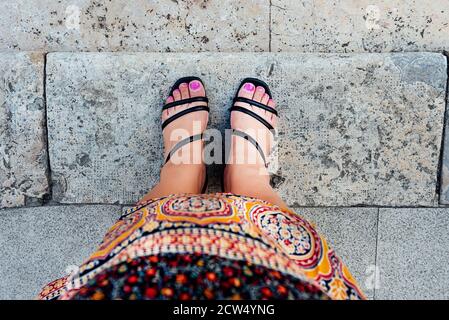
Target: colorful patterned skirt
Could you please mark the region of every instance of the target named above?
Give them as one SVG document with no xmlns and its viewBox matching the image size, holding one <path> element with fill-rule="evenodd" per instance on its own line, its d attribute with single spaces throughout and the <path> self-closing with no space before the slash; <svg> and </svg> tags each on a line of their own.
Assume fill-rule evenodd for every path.
<svg viewBox="0 0 449 320">
<path fill-rule="evenodd" d="M 258 199 L 224 193 L 195 195 L 173 195 L 148 201 L 128 210 L 107 233 L 98 249 L 75 273 L 52 282 L 44 287 L 38 298 L 46 300 L 55 299 L 222 299 L 361 299 L 365 298 L 348 269 L 311 224 L 297 214 Z"/>
</svg>

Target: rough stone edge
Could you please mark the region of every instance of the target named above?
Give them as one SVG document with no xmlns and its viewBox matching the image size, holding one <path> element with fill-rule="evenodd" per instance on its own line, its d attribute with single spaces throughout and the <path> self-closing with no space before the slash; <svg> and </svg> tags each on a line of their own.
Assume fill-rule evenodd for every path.
<svg viewBox="0 0 449 320">
<path fill-rule="evenodd" d="M 445 51 L 441 54 L 446 58 L 446 68 L 447 76 L 445 102 L 445 108 L 443 122 L 444 120 L 443 126 L 441 142 L 440 151 L 439 161 L 437 175 L 437 187 L 436 191 L 438 198 L 438 204 L 443 207 L 449 206 L 449 199 L 444 199 L 443 188 L 442 190 L 443 182 L 444 160 L 449 161 L 449 159 L 445 159 L 445 154 L 449 152 L 449 150 L 445 150 L 444 146 L 446 141 L 446 135 L 449 133 L 446 131 L 446 127 L 448 124 L 448 115 L 449 93 L 449 51 Z"/>
<path fill-rule="evenodd" d="M 119 52 L 107 51 L 98 52 L 86 51 L 67 51 L 41 52 L 44 56 L 44 92 L 45 126 L 45 137 L 46 143 L 48 164 L 47 168 L 48 172 L 47 177 L 49 188 L 49 192 L 48 197 L 39 205 L 44 205 L 48 203 L 55 205 L 80 205 L 84 203 L 72 203 L 58 202 L 52 199 L 51 161 L 48 142 L 47 107 L 46 85 L 47 75 L 47 62 L 54 63 L 59 59 L 63 59 L 69 56 L 109 55 L 114 56 L 128 55 L 131 56 L 148 56 L 169 55 L 171 56 L 192 54 L 202 56 L 225 55 L 239 55 L 284 56 L 315 56 L 321 58 L 348 58 L 367 55 L 379 56 L 402 55 L 427 55 L 437 57 L 443 57 L 445 60 L 445 66 L 447 73 L 447 77 L 445 85 L 445 106 L 440 145 L 440 155 L 438 159 L 438 164 L 435 185 L 435 198 L 432 205 L 422 205 L 412 206 L 408 205 L 400 206 L 396 206 L 369 204 L 343 206 L 339 205 L 335 206 L 292 206 L 296 208 L 339 208 L 364 207 L 377 208 L 436 208 L 449 206 L 449 199 L 447 203 L 441 201 L 441 186 L 443 159 L 444 152 L 445 128 L 449 98 L 449 51 L 419 51 L 387 52 L 351 52 L 347 53 L 339 52 L 293 52 L 285 51 L 277 52 L 271 51 L 271 20 L 270 23 L 270 51 L 258 52 L 159 52 L 123 51 Z M 118 203 L 90 203 L 88 204 L 107 205 L 114 205 Z M 121 203 L 122 208 L 134 206 L 133 204 Z M 270 0 L 270 15 L 271 11 L 272 1 Z"/>
<path fill-rule="evenodd" d="M 0 207 L 0 212 L 4 212 L 4 210 L 9 209 L 14 209 L 32 207 L 36 207 L 43 206 L 51 197 L 51 169 L 49 161 L 48 139 L 47 120 L 47 107 L 46 84 L 46 57 L 48 52 L 44 51 L 34 50 L 25 51 L 11 50 L 0 49 L 0 53 L 8 54 L 18 56 L 24 56 L 30 59 L 32 55 L 35 55 L 42 59 L 42 70 L 37 72 L 41 74 L 42 84 L 42 88 L 43 110 L 44 114 L 42 120 L 43 121 L 42 126 L 43 130 L 42 134 L 43 142 L 45 145 L 45 151 L 47 162 L 46 166 L 44 170 L 44 174 L 46 181 L 46 193 L 42 195 L 42 198 L 28 196 L 24 194 L 24 203 L 25 204 L 11 207 Z"/>
</svg>

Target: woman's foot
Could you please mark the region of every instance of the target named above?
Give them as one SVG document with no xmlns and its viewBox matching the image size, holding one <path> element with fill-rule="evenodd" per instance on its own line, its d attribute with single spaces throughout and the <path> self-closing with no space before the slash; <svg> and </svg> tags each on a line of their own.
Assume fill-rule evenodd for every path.
<svg viewBox="0 0 449 320">
<path fill-rule="evenodd" d="M 185 111 L 198 106 L 207 106 L 207 101 L 196 101 L 194 102 L 177 105 L 163 110 L 162 114 L 164 149 L 164 158 L 166 162 L 161 170 L 159 184 L 154 187 L 147 195 L 142 198 L 140 202 L 153 198 L 159 198 L 170 194 L 187 193 L 200 193 L 204 185 L 206 177 L 206 169 L 203 160 L 203 142 L 201 138 L 198 138 L 206 129 L 208 121 L 208 111 L 204 110 L 191 112 L 176 118 Z M 166 105 L 174 102 L 197 97 L 206 97 L 205 89 L 202 82 L 196 79 L 189 82 L 184 82 L 180 83 L 178 88 L 174 89 L 166 100 Z M 198 139 L 192 142 L 187 143 L 178 149 L 176 148 L 178 143 L 182 140 L 196 135 Z"/>
<path fill-rule="evenodd" d="M 260 121 L 249 115 L 239 111 L 233 111 L 231 114 L 231 128 L 237 130 L 246 134 L 254 139 L 260 147 L 260 152 L 255 145 L 239 135 L 232 135 L 231 147 L 224 174 L 224 187 L 226 192 L 255 197 L 265 200 L 283 207 L 287 207 L 270 185 L 270 178 L 268 170 L 266 166 L 266 161 L 273 147 L 274 141 L 274 132 L 270 130 Z M 246 82 L 241 87 L 237 96 L 256 101 L 271 108 L 275 109 L 275 103 L 271 97 L 262 86 L 256 86 L 250 82 Z M 244 102 L 237 101 L 234 105 L 251 111 L 266 121 L 269 126 L 276 128 L 278 119 L 277 115 L 271 112 Z"/>
</svg>

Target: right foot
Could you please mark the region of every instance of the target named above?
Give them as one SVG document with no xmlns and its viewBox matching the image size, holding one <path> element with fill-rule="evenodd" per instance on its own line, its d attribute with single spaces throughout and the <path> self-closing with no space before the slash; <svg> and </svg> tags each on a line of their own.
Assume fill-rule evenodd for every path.
<svg viewBox="0 0 449 320">
<path fill-rule="evenodd" d="M 199 139 L 184 145 L 175 152 L 171 153 L 175 148 L 177 143 L 186 138 L 199 135 L 205 131 L 208 121 L 208 111 L 203 110 L 199 111 L 195 111 L 184 115 L 170 122 L 171 118 L 184 111 L 199 106 L 207 106 L 207 102 L 201 100 L 193 102 L 174 106 L 162 111 L 164 149 L 164 159 L 170 158 L 164 165 L 161 172 L 161 176 L 165 174 L 171 176 L 173 172 L 179 177 L 180 174 L 185 175 L 189 175 L 191 181 L 194 185 L 193 190 L 198 189 L 198 194 L 204 185 L 206 174 L 206 169 L 203 160 L 203 140 Z M 170 96 L 166 100 L 166 104 L 191 98 L 200 97 L 206 97 L 205 88 L 201 81 L 195 79 L 189 82 L 180 83 L 178 88 L 172 91 Z M 176 180 L 176 176 L 170 178 Z"/>
<path fill-rule="evenodd" d="M 232 135 L 230 154 L 225 170 L 225 190 L 232 190 L 232 181 L 246 175 L 251 176 L 255 178 L 259 177 L 264 182 L 269 183 L 269 174 L 264 160 L 260 153 L 253 144 L 240 136 Z M 239 111 L 233 111 L 231 114 L 231 128 L 236 129 L 245 133 L 256 140 L 267 161 L 274 143 L 273 133 L 263 124 L 259 121 L 251 116 Z M 274 108 L 276 104 L 262 86 L 257 86 L 247 81 L 240 89 L 237 96 L 253 100 L 269 107 Z M 253 106 L 248 103 L 236 101 L 234 105 L 245 108 L 253 112 L 266 121 L 274 128 L 276 128 L 278 116 L 257 106 Z"/>
</svg>

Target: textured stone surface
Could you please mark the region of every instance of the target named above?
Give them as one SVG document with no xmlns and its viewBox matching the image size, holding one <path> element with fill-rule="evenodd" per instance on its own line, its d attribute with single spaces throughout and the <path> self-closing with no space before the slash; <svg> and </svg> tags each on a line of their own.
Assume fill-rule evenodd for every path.
<svg viewBox="0 0 449 320">
<path fill-rule="evenodd" d="M 398 51 L 441 51 L 449 47 L 449 3 L 445 0 L 426 1 L 412 0 L 333 0 L 329 1 L 305 0 L 273 0 L 271 12 L 272 22 L 272 42 L 271 46 L 273 51 L 332 52 L 375 52 Z"/>
<path fill-rule="evenodd" d="M 377 263 L 380 269 L 380 288 L 376 290 L 375 295 L 376 299 L 449 299 L 449 293 L 447 289 L 449 282 L 449 251 L 447 245 L 449 241 L 449 209 L 425 208 L 415 209 L 380 209 L 377 259 Z"/>
<path fill-rule="evenodd" d="M 136 1 L 116 0 L 111 1 L 69 0 L 58 1 L 46 0 L 32 0 L 28 1 L 2 1 L 2 12 L 0 16 L 0 49 L 52 51 L 171 51 L 269 51 L 269 0 L 254 0 L 247 2 L 236 0 L 190 0 L 184 1 L 162 0 L 151 1 L 141 0 Z"/>
<path fill-rule="evenodd" d="M 294 210 L 299 214 L 315 225 L 320 232 L 327 240 L 329 244 L 348 267 L 351 272 L 358 282 L 360 287 L 368 298 L 372 299 L 374 295 L 374 291 L 369 278 L 371 275 L 371 268 L 375 265 L 376 251 L 378 209 L 374 208 L 363 208 L 299 208 Z"/>
<path fill-rule="evenodd" d="M 48 123 L 54 200 L 64 202 L 111 202 L 132 203 L 157 181 L 161 162 L 160 106 L 169 88 L 179 76 L 200 75 L 206 84 L 212 110 L 210 128 L 225 128 L 228 118 L 227 109 L 240 80 L 246 76 L 257 76 L 268 81 L 271 85 L 281 113 L 279 167 L 276 186 L 290 205 L 311 206 L 368 204 L 385 205 L 430 205 L 434 203 L 439 150 L 441 138 L 446 80 L 446 61 L 442 55 L 429 53 L 337 55 L 281 54 L 134 54 L 54 53 L 48 55 L 47 72 Z"/>
<path fill-rule="evenodd" d="M 445 205 L 449 204 L 449 122 L 446 117 L 445 128 L 445 132 L 442 158 L 440 176 L 439 175 L 440 183 L 440 195 L 439 200 L 440 204 L 445 204 Z"/>
<path fill-rule="evenodd" d="M 274 65 L 273 84 L 279 85 L 276 97 L 286 121 L 281 121 L 280 175 L 287 180 L 280 187 L 281 194 L 291 203 L 303 205 L 353 205 L 358 204 L 395 205 L 433 205 L 436 198 L 436 180 L 441 139 L 446 81 L 446 63 L 443 55 L 418 53 L 414 54 L 367 54 L 343 56 L 324 56 L 320 57 L 305 55 L 284 64 Z"/>
<path fill-rule="evenodd" d="M 71 272 L 94 252 L 106 232 L 120 215 L 120 207 L 108 205 L 85 205 L 81 206 L 62 206 L 13 209 L 0 210 L 0 255 L 4 258 L 0 259 L 0 299 L 34 299 L 45 284 Z"/>
<path fill-rule="evenodd" d="M 45 130 L 44 87 L 43 83 L 44 73 L 44 58 L 42 54 L 36 53 L 0 53 L 0 207 L 10 207 L 21 206 L 41 198 L 48 194 L 47 161 Z"/>
</svg>

